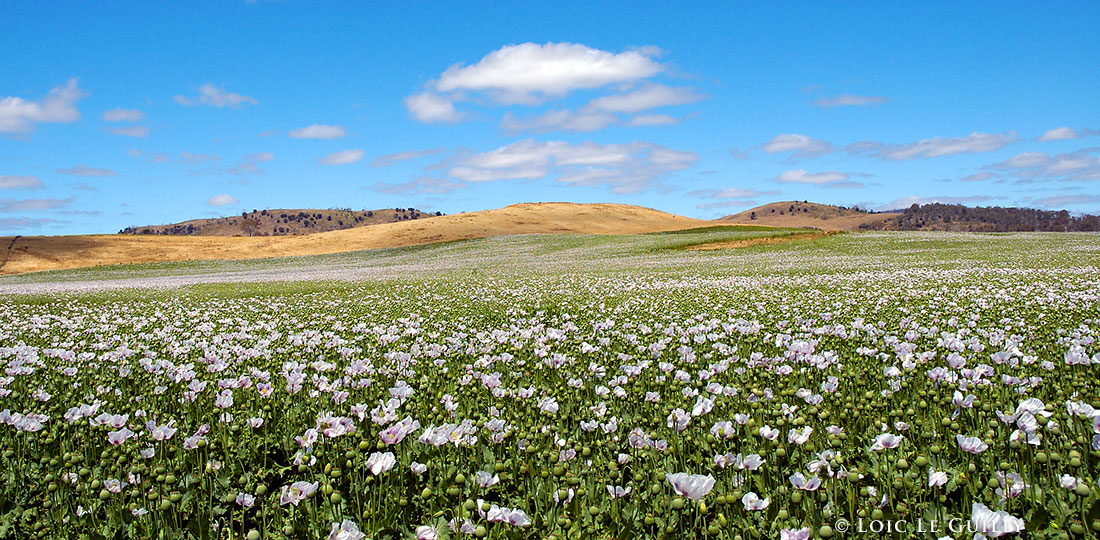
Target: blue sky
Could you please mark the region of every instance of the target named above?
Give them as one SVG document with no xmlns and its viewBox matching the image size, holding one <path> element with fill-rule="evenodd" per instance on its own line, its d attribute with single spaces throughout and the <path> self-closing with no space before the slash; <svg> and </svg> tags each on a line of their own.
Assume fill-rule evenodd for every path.
<svg viewBox="0 0 1100 540">
<path fill-rule="evenodd" d="M 412 207 L 451 214 L 534 201 L 622 202 L 708 219 L 773 201 L 794 199 L 883 209 L 930 201 L 1100 211 L 1100 3 L 819 2 L 773 5 L 694 2 L 692 10 L 666 3 L 572 2 L 473 4 L 263 1 L 159 2 L 1 2 L 0 24 L 0 235 L 112 233 L 126 226 L 165 223 L 265 208 Z"/>
</svg>

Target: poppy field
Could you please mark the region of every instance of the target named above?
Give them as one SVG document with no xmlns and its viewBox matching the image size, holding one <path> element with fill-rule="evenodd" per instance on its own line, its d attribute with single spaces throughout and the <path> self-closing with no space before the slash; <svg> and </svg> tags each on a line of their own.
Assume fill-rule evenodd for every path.
<svg viewBox="0 0 1100 540">
<path fill-rule="evenodd" d="M 0 310 L 0 538 L 176 539 L 553 538 L 754 539 L 865 538 L 1098 538 L 1100 527 L 1100 236 L 1088 234 L 851 234 L 742 250 L 684 252 L 685 237 L 702 243 L 710 233 L 643 236 L 647 249 L 633 252 L 629 238 L 520 237 L 395 252 L 375 274 L 290 282 L 267 275 L 250 283 L 224 283 L 153 289 L 86 286 L 71 292 L 14 289 L 29 282 L 8 279 Z M 340 260 L 341 269 L 368 265 L 370 260 Z"/>
</svg>

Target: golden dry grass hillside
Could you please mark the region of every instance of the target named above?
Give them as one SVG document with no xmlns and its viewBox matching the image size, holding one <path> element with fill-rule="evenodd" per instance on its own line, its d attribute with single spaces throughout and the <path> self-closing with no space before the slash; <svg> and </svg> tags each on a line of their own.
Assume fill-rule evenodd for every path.
<svg viewBox="0 0 1100 540">
<path fill-rule="evenodd" d="M 854 231 L 859 229 L 862 224 L 875 224 L 897 217 L 897 213 L 877 213 L 865 212 L 857 209 L 800 201 L 785 201 L 767 204 L 736 214 L 724 217 L 716 220 L 728 224 L 738 224 L 804 228 L 814 228 L 826 231 Z"/>
<path fill-rule="evenodd" d="M 322 254 L 405 246 L 506 235 L 552 233 L 629 234 L 678 230 L 714 225 L 709 222 L 630 205 L 610 204 L 532 203 L 514 205 L 499 209 L 426 218 L 297 236 L 249 237 L 108 235 L 0 237 L 0 249 L 7 249 L 0 256 L 0 274 L 7 274 L 119 264 L 190 260 L 243 259 Z"/>
</svg>

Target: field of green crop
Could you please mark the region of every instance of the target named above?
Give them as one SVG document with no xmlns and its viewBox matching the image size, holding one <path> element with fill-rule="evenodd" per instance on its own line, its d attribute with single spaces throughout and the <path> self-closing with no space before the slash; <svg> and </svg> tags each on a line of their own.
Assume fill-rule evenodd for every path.
<svg viewBox="0 0 1100 540">
<path fill-rule="evenodd" d="M 723 228 L 699 232 L 625 236 L 523 236 L 327 256 L 257 261 L 143 265 L 0 277 L 0 538 L 178 539 L 389 538 L 725 539 L 894 538 L 1098 538 L 1100 531 L 1100 236 L 1092 234 L 862 233 L 715 252 L 684 251 L 693 244 L 794 232 Z"/>
</svg>

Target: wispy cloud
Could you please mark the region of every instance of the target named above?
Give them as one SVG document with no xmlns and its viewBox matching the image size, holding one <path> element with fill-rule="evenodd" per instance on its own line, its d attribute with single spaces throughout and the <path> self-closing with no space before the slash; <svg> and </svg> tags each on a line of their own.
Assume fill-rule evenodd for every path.
<svg viewBox="0 0 1100 540">
<path fill-rule="evenodd" d="M 104 112 L 101 117 L 103 121 L 116 123 L 121 122 L 137 122 L 142 120 L 146 117 L 143 111 L 135 109 L 116 108 Z"/>
<path fill-rule="evenodd" d="M 800 134 L 780 134 L 761 147 L 764 152 L 771 154 L 792 152 L 791 159 L 809 159 L 826 154 L 832 151 L 833 147 L 830 143 Z"/>
<path fill-rule="evenodd" d="M 238 108 L 244 105 L 255 105 L 259 103 L 255 98 L 248 96 L 227 91 L 222 88 L 210 83 L 202 84 L 198 89 L 198 96 L 186 97 L 182 95 L 176 95 L 173 100 L 178 104 L 185 106 L 197 106 L 204 105 L 219 108 Z"/>
<path fill-rule="evenodd" d="M 696 209 L 707 210 L 722 208 L 752 206 L 757 205 L 757 199 L 763 196 L 772 196 L 777 195 L 781 192 L 775 190 L 761 191 L 755 189 L 733 188 L 717 189 L 713 188 L 691 191 L 686 193 L 687 196 L 704 199 L 708 201 L 697 205 Z"/>
<path fill-rule="evenodd" d="M 207 202 L 208 205 L 218 207 L 236 204 L 240 203 L 235 197 L 229 194 L 221 193 L 223 194 L 217 194 L 209 198 Z"/>
<path fill-rule="evenodd" d="M 114 170 L 102 168 L 90 167 L 80 164 L 73 167 L 56 169 L 55 172 L 61 174 L 86 177 L 103 177 L 116 176 L 118 173 Z"/>
<path fill-rule="evenodd" d="M 1026 152 L 1018 154 L 1004 161 L 987 166 L 988 169 L 1005 171 L 1018 178 L 1025 179 L 1049 179 L 1069 181 L 1089 181 L 1100 180 L 1100 147 L 1080 149 L 1074 152 L 1050 155 L 1043 152 Z"/>
<path fill-rule="evenodd" d="M 1071 206 L 1092 205 L 1100 205 L 1100 195 L 1082 194 L 1068 194 L 1066 195 L 1059 195 L 1051 196 L 1030 200 L 1030 204 L 1043 208 L 1055 208 L 1059 209 Z"/>
<path fill-rule="evenodd" d="M 877 206 L 875 209 L 880 211 L 889 210 L 905 209 L 915 204 L 923 205 L 935 203 L 952 204 L 962 204 L 986 202 L 996 199 L 994 196 L 974 195 L 972 196 L 935 196 L 931 197 L 913 196 L 903 197 L 882 205 Z"/>
<path fill-rule="evenodd" d="M 843 94 L 832 97 L 825 97 L 819 98 L 813 101 L 814 106 L 829 108 L 847 106 L 871 106 L 885 103 L 889 100 L 880 96 L 865 96 L 849 94 Z"/>
<path fill-rule="evenodd" d="M 108 128 L 107 131 L 112 134 L 137 138 L 144 138 L 148 136 L 150 132 L 149 128 L 145 126 L 128 126 L 124 127 Z"/>
<path fill-rule="evenodd" d="M 1007 133 L 997 134 L 974 132 L 967 136 L 951 138 L 943 137 L 935 137 L 905 144 L 889 144 L 872 141 L 853 143 L 846 148 L 849 152 L 859 155 L 869 155 L 893 161 L 940 157 L 961 154 L 976 154 L 1000 149 L 1019 140 L 1015 130 Z"/>
<path fill-rule="evenodd" d="M 56 198 L 39 198 L 37 199 L 0 199 L 0 212 L 4 213 L 27 212 L 53 210 L 63 208 L 74 202 L 75 198 L 58 199 Z"/>
<path fill-rule="evenodd" d="M 454 190 L 468 188 L 466 184 L 442 178 L 428 177 L 424 176 L 408 182 L 393 184 L 378 182 L 369 188 L 379 193 L 392 194 L 408 194 L 417 193 L 440 194 L 450 193 Z"/>
<path fill-rule="evenodd" d="M 328 125 L 314 124 L 306 127 L 291 130 L 287 135 L 292 138 L 309 139 L 334 139 L 343 137 L 347 135 L 346 129 L 338 125 Z"/>
<path fill-rule="evenodd" d="M 574 186 L 606 186 L 616 193 L 632 193 L 646 190 L 667 174 L 694 166 L 698 159 L 696 153 L 670 149 L 653 143 L 639 142 L 620 144 L 599 144 L 592 142 L 574 144 L 562 141 L 545 142 L 526 139 L 494 150 L 461 158 L 447 173 L 451 178 L 468 182 L 482 182 L 502 180 L 531 180 L 551 178 L 558 182 Z"/>
<path fill-rule="evenodd" d="M 35 176 L 25 175 L 0 175 L 0 189 L 40 189 L 44 186 L 40 179 Z"/>
<path fill-rule="evenodd" d="M 438 147 L 429 149 L 421 150 L 400 152 L 378 156 L 373 159 L 370 164 L 373 167 L 385 167 L 399 162 L 417 159 L 419 158 L 438 154 L 446 151 L 445 148 Z"/>
<path fill-rule="evenodd" d="M 319 160 L 318 164 L 325 165 L 338 165 L 354 163 L 362 160 L 364 156 L 365 152 L 362 150 L 355 149 L 357 150 L 346 150 L 328 154 Z"/>
</svg>

